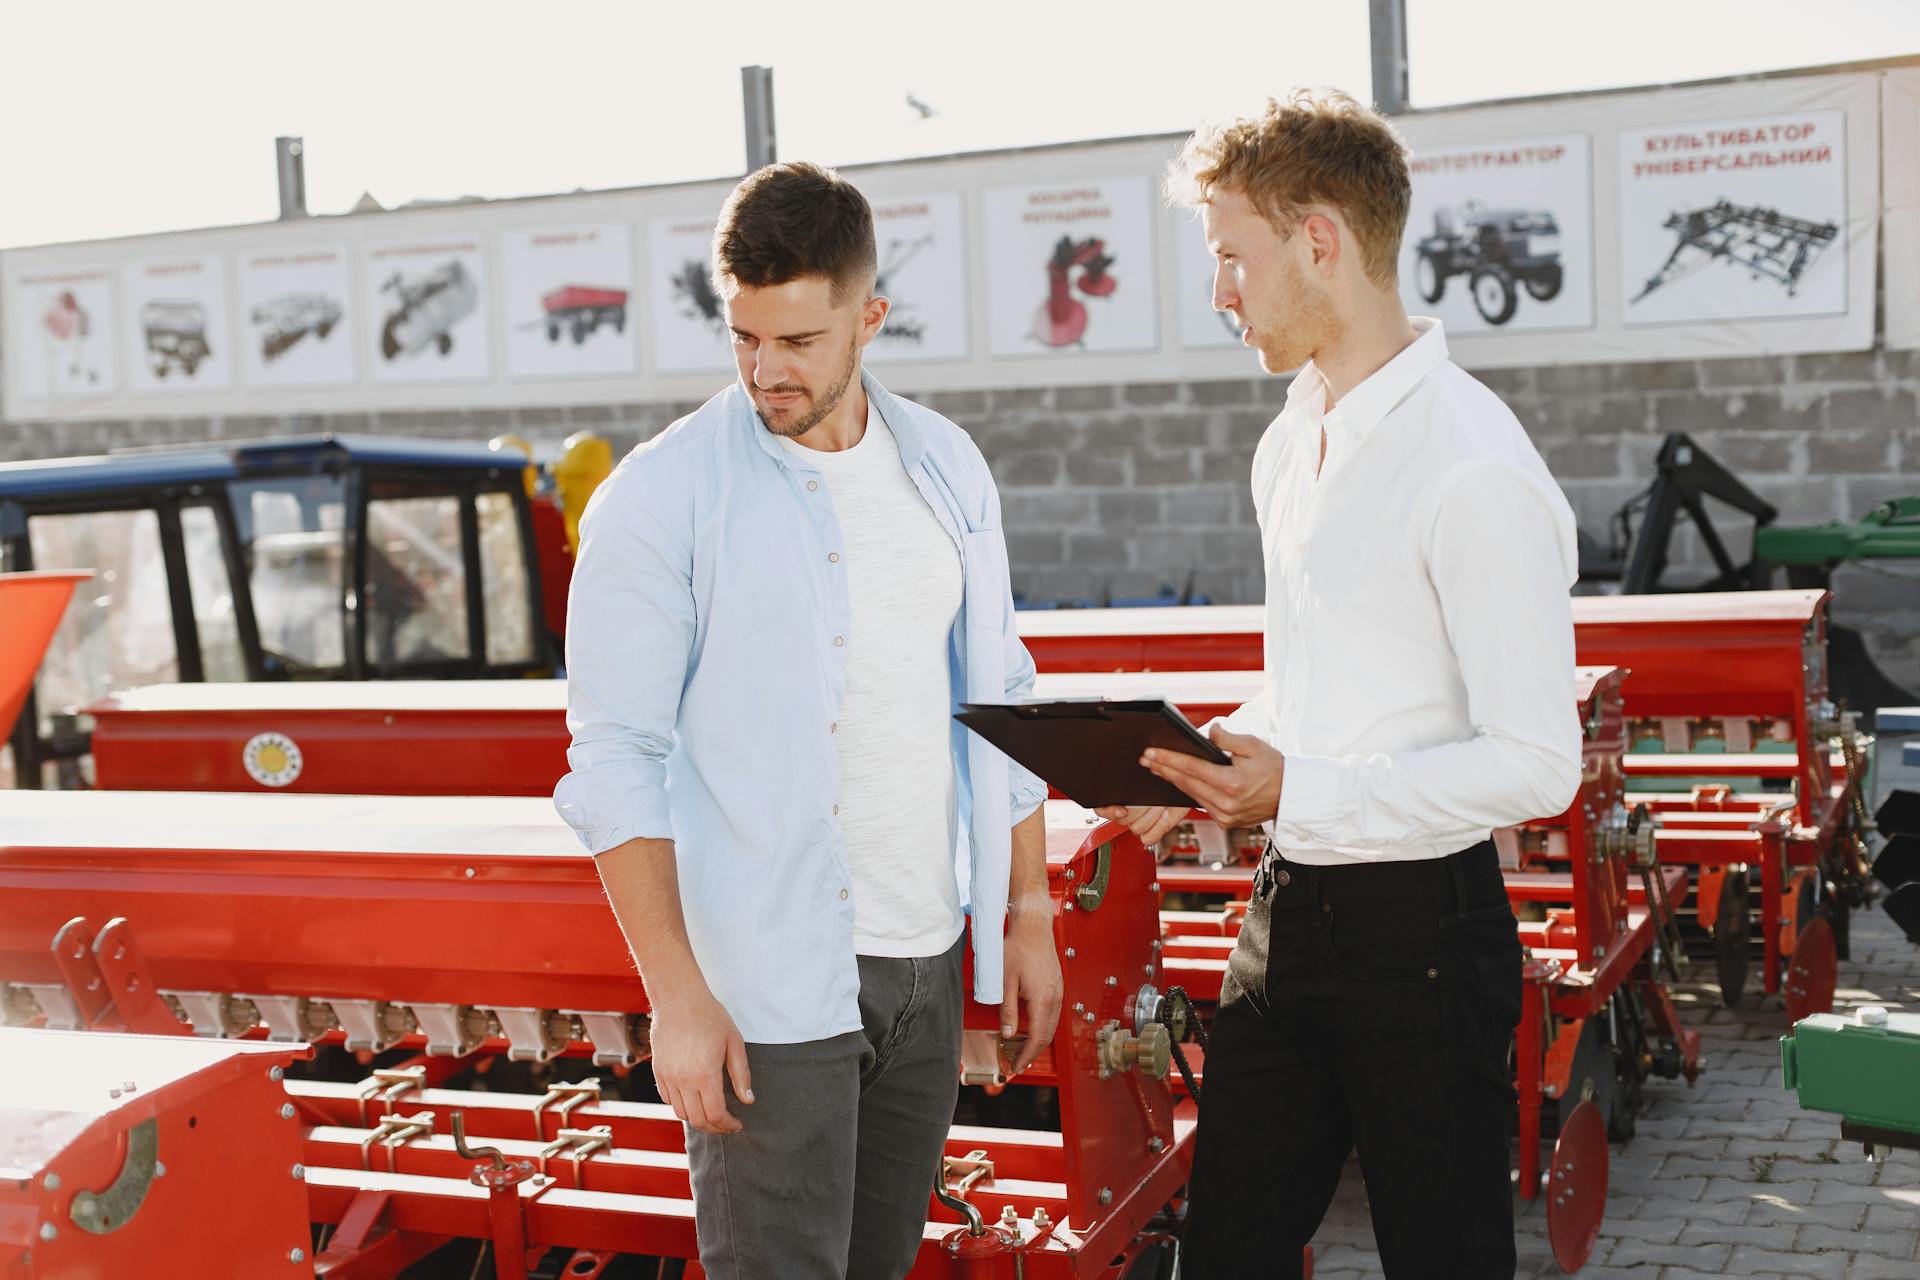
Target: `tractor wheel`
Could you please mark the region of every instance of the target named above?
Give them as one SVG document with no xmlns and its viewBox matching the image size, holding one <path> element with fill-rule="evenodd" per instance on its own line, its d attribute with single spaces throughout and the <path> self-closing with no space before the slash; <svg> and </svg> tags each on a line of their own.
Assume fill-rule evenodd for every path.
<svg viewBox="0 0 1920 1280">
<path fill-rule="evenodd" d="M 332 322 L 325 322 L 316 327 L 316 333 L 318 338 L 324 340 L 329 336 L 334 326 Z"/>
<path fill-rule="evenodd" d="M 579 345 L 584 344 L 592 329 L 584 319 L 576 319 L 571 326 L 571 337 L 574 344 Z"/>
<path fill-rule="evenodd" d="M 449 354 L 453 343 L 451 333 L 443 330 L 436 339 L 438 351 L 443 357 Z"/>
<path fill-rule="evenodd" d="M 1417 290 L 1424 302 L 1435 303 L 1443 296 L 1446 284 L 1446 275 L 1436 254 L 1420 253 L 1415 270 Z"/>
<path fill-rule="evenodd" d="M 550 322 L 546 327 L 547 336 L 551 342 L 557 342 L 560 336 L 560 326 L 556 323 Z"/>
<path fill-rule="evenodd" d="M 1561 292 L 1564 281 L 1564 274 L 1561 265 L 1555 264 L 1534 271 L 1523 277 L 1523 283 L 1529 295 L 1536 300 L 1543 302 L 1550 301 Z"/>
<path fill-rule="evenodd" d="M 384 358 L 391 362 L 401 353 L 402 346 L 396 334 L 402 319 L 402 313 L 396 313 L 389 317 L 382 330 L 380 349 Z"/>
<path fill-rule="evenodd" d="M 1512 277 L 1503 267 L 1482 266 L 1472 273 L 1470 286 L 1476 308 L 1486 322 L 1493 325 L 1502 325 L 1512 318 L 1517 307 L 1518 296 Z"/>
<path fill-rule="evenodd" d="M 1751 932 L 1751 914 L 1746 868 L 1741 866 L 1728 868 L 1722 882 L 1719 904 L 1713 935 L 1713 943 L 1723 1004 L 1730 1009 L 1736 1007 L 1745 993 Z"/>
</svg>

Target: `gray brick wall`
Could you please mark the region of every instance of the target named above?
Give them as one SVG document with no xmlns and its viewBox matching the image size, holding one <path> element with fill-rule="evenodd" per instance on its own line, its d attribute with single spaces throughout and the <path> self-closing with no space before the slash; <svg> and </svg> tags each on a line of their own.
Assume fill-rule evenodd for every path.
<svg viewBox="0 0 1920 1280">
<path fill-rule="evenodd" d="M 1036 599 L 1138 595 L 1188 586 L 1220 603 L 1258 600 L 1263 586 L 1248 480 L 1255 442 L 1285 399 L 1283 378 L 931 393 L 919 397 L 974 434 L 1000 484 L 1016 589 Z M 1812 356 L 1498 370 L 1479 375 L 1517 412 L 1563 486 L 1583 530 L 1604 538 L 1610 514 L 1648 482 L 1661 434 L 1686 430 L 1795 523 L 1856 520 L 1885 498 L 1920 493 L 1920 352 L 1874 352 Z M 134 443 L 240 438 L 321 429 L 483 439 L 508 430 L 545 444 L 585 427 L 609 436 L 618 452 L 654 434 L 691 405 L 630 403 L 557 408 L 364 414 L 294 420 L 263 418 L 125 420 L 0 426 L 0 459 L 87 453 Z M 1836 619 L 1861 629 L 1884 668 L 1910 687 L 1920 687 L 1920 563 L 1882 562 L 1849 568 L 1836 575 Z M 1677 543 L 1684 563 L 1702 563 L 1698 541 L 1684 528 Z"/>
</svg>

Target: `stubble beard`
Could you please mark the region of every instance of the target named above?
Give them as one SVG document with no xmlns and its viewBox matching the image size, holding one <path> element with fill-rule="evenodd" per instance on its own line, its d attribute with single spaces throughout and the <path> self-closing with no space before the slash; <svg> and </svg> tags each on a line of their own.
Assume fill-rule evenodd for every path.
<svg viewBox="0 0 1920 1280">
<path fill-rule="evenodd" d="M 768 430 L 777 436 L 797 439 L 826 419 L 841 403 L 852 380 L 857 363 L 857 344 L 850 343 L 845 366 L 836 386 L 813 406 L 806 414 L 787 424 L 776 423 L 763 409 L 762 419 Z"/>
</svg>

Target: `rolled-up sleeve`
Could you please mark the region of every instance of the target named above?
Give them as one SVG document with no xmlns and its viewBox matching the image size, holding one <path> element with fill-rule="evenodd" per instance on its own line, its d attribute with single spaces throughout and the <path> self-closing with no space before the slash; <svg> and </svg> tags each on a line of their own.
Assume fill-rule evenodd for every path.
<svg viewBox="0 0 1920 1280">
<path fill-rule="evenodd" d="M 667 764 L 697 623 L 692 589 L 691 524 L 686 486 L 671 484 L 642 454 L 630 460 L 598 490 L 582 518 L 580 547 L 569 591 L 566 648 L 570 772 L 557 784 L 553 803 L 590 852 L 597 855 L 635 838 L 673 839 L 667 792 Z"/>
<path fill-rule="evenodd" d="M 1009 593 L 1005 639 L 1006 699 L 1009 703 L 1031 699 L 1036 677 L 1036 667 L 1018 633 Z M 1010 757 L 1008 761 L 1011 813 L 1014 825 L 1018 825 L 1042 805 L 1047 795 L 1047 786 L 1039 777 Z"/>
<path fill-rule="evenodd" d="M 1581 766 L 1581 732 L 1575 707 L 1574 648 L 1569 589 L 1577 572 L 1571 513 L 1560 495 L 1509 462 L 1481 460 L 1443 478 L 1427 543 L 1428 569 L 1465 690 L 1473 737 L 1416 750 L 1343 756 L 1288 755 L 1275 832 L 1305 842 L 1372 850 L 1443 840 L 1562 813 L 1578 791 Z"/>
</svg>

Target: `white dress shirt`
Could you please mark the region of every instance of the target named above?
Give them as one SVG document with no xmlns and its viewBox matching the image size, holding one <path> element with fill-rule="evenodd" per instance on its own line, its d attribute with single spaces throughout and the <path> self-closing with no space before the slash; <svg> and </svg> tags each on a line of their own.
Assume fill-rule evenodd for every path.
<svg viewBox="0 0 1920 1280">
<path fill-rule="evenodd" d="M 1416 340 L 1328 410 L 1326 381 L 1310 362 L 1293 380 L 1286 405 L 1256 448 L 1252 481 L 1266 567 L 1265 685 L 1260 695 L 1227 718 L 1228 729 L 1266 739 L 1287 757 L 1282 793 L 1269 833 L 1290 861 L 1319 864 L 1435 858 L 1468 848 L 1497 827 L 1559 814 L 1573 801 L 1582 768 L 1569 588 L 1577 576 L 1575 526 L 1569 506 L 1515 416 L 1492 392 L 1451 362 L 1439 322 L 1415 318 Z M 1316 477 L 1322 426 L 1327 453 Z"/>
</svg>

